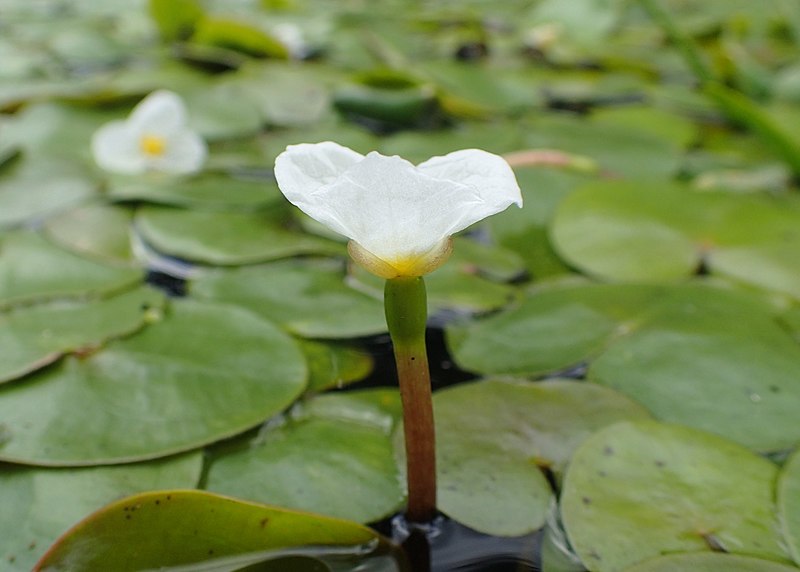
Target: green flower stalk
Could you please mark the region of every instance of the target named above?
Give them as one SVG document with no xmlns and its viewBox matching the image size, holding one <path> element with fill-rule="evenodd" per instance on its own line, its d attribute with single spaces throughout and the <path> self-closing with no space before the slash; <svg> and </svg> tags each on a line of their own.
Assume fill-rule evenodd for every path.
<svg viewBox="0 0 800 572">
<path fill-rule="evenodd" d="M 290 146 L 276 159 L 275 174 L 279 187 L 288 200 L 308 215 L 350 239 L 348 249 L 353 259 L 372 273 L 386 279 L 384 297 L 387 325 L 393 343 L 402 402 L 407 471 L 408 496 L 407 517 L 413 523 L 427 523 L 436 515 L 436 475 L 434 423 L 431 384 L 425 341 L 427 305 L 423 275 L 430 273 L 446 261 L 452 249 L 451 236 L 482 219 L 505 209 L 512 204 L 522 205 L 521 193 L 512 170 L 506 161 L 497 155 L 474 149 L 457 151 L 442 157 L 434 157 L 416 166 L 397 156 L 387 157 L 375 152 L 364 155 L 331 142 Z"/>
<path fill-rule="evenodd" d="M 430 376 L 425 340 L 427 309 L 427 297 L 423 277 L 399 277 L 386 280 L 384 299 L 386 319 L 393 345 L 398 374 L 403 411 L 407 470 L 408 502 L 406 516 L 411 522 L 429 522 L 436 515 L 436 478 L 435 435 Z"/>
</svg>

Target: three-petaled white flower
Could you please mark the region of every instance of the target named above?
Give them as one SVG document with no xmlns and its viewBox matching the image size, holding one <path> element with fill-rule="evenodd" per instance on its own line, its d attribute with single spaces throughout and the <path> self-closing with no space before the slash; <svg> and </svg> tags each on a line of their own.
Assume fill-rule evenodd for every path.
<svg viewBox="0 0 800 572">
<path fill-rule="evenodd" d="M 91 145 L 94 158 L 98 165 L 108 171 L 125 174 L 140 174 L 150 170 L 174 174 L 188 174 L 200 171 L 208 152 L 204 140 L 187 126 L 187 113 L 184 103 L 177 94 L 163 89 L 150 94 L 135 107 L 127 119 L 109 122 L 98 129 L 93 135 Z"/>
<path fill-rule="evenodd" d="M 478 221 L 503 210 L 512 204 L 523 205 L 520 190 L 510 166 L 499 156 L 476 149 L 460 150 L 441 157 L 434 157 L 416 166 L 397 156 L 384 156 L 374 151 L 365 156 L 331 141 L 315 144 L 290 145 L 275 161 L 275 174 L 279 187 L 288 200 L 314 219 L 350 239 L 349 250 L 353 258 L 373 273 L 384 278 L 423 276 L 435 269 L 445 261 L 450 252 L 452 235 Z"/>
</svg>

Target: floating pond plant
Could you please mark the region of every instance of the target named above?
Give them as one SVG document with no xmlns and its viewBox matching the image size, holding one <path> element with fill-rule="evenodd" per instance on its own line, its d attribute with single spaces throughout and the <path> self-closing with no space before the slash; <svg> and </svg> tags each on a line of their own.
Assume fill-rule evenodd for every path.
<svg viewBox="0 0 800 572">
<path fill-rule="evenodd" d="M 795 134 L 800 120 L 800 26 L 792 2 L 711 0 L 468 2 L 361 2 L 174 0 L 84 2 L 4 0 L 0 30 L 0 443 L 0 571 L 281 570 L 632 572 L 788 572 L 800 570 L 800 144 Z"/>
</svg>

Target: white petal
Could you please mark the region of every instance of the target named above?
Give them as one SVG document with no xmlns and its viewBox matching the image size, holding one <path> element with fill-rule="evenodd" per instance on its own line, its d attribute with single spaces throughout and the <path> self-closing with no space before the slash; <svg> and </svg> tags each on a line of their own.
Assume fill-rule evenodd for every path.
<svg viewBox="0 0 800 572">
<path fill-rule="evenodd" d="M 473 204 L 473 208 L 459 210 L 457 214 L 459 218 L 453 225 L 453 232 L 457 232 L 484 218 L 502 211 L 512 204 L 522 207 L 521 192 L 512 169 L 502 157 L 485 151 L 474 149 L 467 149 L 454 152 L 441 157 L 434 157 L 417 166 L 420 171 L 434 178 L 458 182 L 474 189 L 482 200 Z"/>
<path fill-rule="evenodd" d="M 174 174 L 188 174 L 195 173 L 201 170 L 207 156 L 207 148 L 203 138 L 191 131 L 185 129 L 169 136 L 165 144 L 165 153 L 161 156 L 150 159 L 150 165 L 154 170 Z"/>
<path fill-rule="evenodd" d="M 138 174 L 144 172 L 147 168 L 146 159 L 140 147 L 138 133 L 133 130 L 126 121 L 112 121 L 99 128 L 93 135 L 91 143 L 92 154 L 97 164 L 102 168 L 109 171 L 125 174 Z"/>
<path fill-rule="evenodd" d="M 314 195 L 321 189 L 334 182 L 349 168 L 365 158 L 364 156 L 346 147 L 328 141 L 323 143 L 291 145 L 277 157 L 274 171 L 279 187 L 289 201 L 308 214 L 337 232 L 347 236 L 347 230 L 340 225 L 337 218 L 327 216 L 328 207 Z"/>
<path fill-rule="evenodd" d="M 165 90 L 160 90 L 152 93 L 142 100 L 132 111 L 128 120 L 132 127 L 140 131 L 154 134 L 163 135 L 171 133 L 181 129 L 187 124 L 187 113 L 182 98 L 173 92 Z"/>
<path fill-rule="evenodd" d="M 436 248 L 452 233 L 453 221 L 461 218 L 460 212 L 465 209 L 472 210 L 482 200 L 472 188 L 456 182 L 433 179 L 422 173 L 409 162 L 399 157 L 386 157 L 373 152 L 343 173 L 335 182 L 318 190 L 305 205 L 304 209 L 308 214 L 355 241 L 366 250 L 391 264 L 419 256 Z"/>
</svg>

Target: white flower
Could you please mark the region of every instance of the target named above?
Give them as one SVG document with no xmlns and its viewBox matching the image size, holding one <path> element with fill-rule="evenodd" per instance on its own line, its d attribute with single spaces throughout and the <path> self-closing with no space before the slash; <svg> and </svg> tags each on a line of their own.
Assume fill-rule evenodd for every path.
<svg viewBox="0 0 800 572">
<path fill-rule="evenodd" d="M 512 204 L 522 205 L 521 193 L 512 170 L 502 157 L 483 151 L 472 149 L 457 151 L 441 157 L 434 157 L 416 166 L 397 156 L 386 157 L 374 151 L 365 156 L 332 142 L 289 146 L 275 161 L 275 174 L 279 187 L 287 199 L 311 217 L 350 239 L 349 250 L 354 259 L 375 274 L 385 278 L 420 276 L 432 271 L 445 261 L 450 251 L 451 235 L 490 215 L 498 213 Z"/>
<path fill-rule="evenodd" d="M 125 174 L 138 174 L 148 171 L 158 171 L 173 174 L 189 174 L 201 170 L 207 154 L 207 148 L 202 138 L 187 126 L 187 113 L 183 102 L 178 95 L 170 91 L 160 90 L 150 94 L 137 105 L 126 120 L 113 121 L 104 125 L 93 134 L 91 146 L 94 158 L 97 164 L 105 170 Z"/>
</svg>

